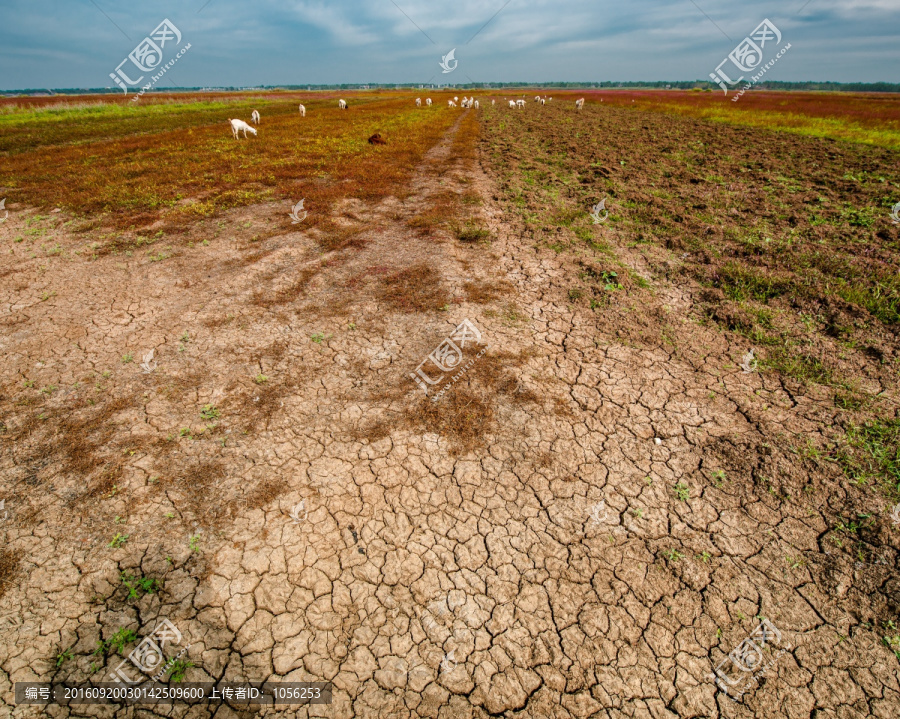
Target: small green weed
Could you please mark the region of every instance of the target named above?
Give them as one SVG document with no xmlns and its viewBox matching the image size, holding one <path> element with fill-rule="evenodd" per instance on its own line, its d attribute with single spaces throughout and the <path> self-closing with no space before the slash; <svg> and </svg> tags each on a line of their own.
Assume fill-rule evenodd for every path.
<svg viewBox="0 0 900 719">
<path fill-rule="evenodd" d="M 679 561 L 684 558 L 684 555 L 676 550 L 677 549 L 672 548 L 663 552 L 663 554 L 667 560 L 674 563 Z"/>
<path fill-rule="evenodd" d="M 213 420 L 218 419 L 220 415 L 220 411 L 213 405 L 208 404 L 204 405 L 200 412 L 200 416 L 205 420 L 209 421 Z"/>
<path fill-rule="evenodd" d="M 56 660 L 56 664 L 57 668 L 61 667 L 65 662 L 71 660 L 74 656 L 72 652 L 71 647 L 63 652 L 57 655 Z"/>
<path fill-rule="evenodd" d="M 178 659 L 171 664 L 169 668 L 169 680 L 173 682 L 178 683 L 183 680 L 188 669 L 195 666 L 192 662 L 180 659 Z"/>
<path fill-rule="evenodd" d="M 139 600 L 144 594 L 155 594 L 161 587 L 159 581 L 154 578 L 144 577 L 136 577 L 122 571 L 121 576 L 122 583 L 128 590 L 130 599 Z"/>
</svg>

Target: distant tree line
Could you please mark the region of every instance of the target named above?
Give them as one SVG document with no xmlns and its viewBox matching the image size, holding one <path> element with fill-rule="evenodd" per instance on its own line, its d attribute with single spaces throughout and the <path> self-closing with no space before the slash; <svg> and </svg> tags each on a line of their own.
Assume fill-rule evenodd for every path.
<svg viewBox="0 0 900 719">
<path fill-rule="evenodd" d="M 392 83 L 364 83 L 285 85 L 275 85 L 252 87 L 226 86 L 228 87 L 158 88 L 156 92 L 220 92 L 290 90 L 306 90 L 311 91 L 332 90 L 441 89 L 500 89 L 531 88 L 584 89 L 665 89 L 720 91 L 715 83 L 703 80 L 692 81 L 650 81 L 552 82 L 536 83 L 532 82 L 472 83 L 448 85 L 439 85 L 415 83 L 396 84 Z M 754 89 L 797 91 L 823 91 L 900 93 L 900 84 L 883 82 L 867 83 L 860 82 L 844 83 L 824 81 L 789 82 L 785 81 L 766 81 L 755 84 Z M 0 96 L 23 95 L 120 94 L 119 88 L 71 88 L 57 89 L 35 88 L 31 89 L 0 91 Z"/>
</svg>

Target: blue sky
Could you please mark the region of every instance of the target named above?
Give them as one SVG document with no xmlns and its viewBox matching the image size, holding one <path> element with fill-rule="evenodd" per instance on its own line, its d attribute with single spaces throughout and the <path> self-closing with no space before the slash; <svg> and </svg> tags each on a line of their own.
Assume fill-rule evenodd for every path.
<svg viewBox="0 0 900 719">
<path fill-rule="evenodd" d="M 182 43 L 164 54 L 164 62 L 187 42 L 192 46 L 160 82 L 158 87 L 347 83 L 444 83 L 528 81 L 683 80 L 704 79 L 766 17 L 778 27 L 791 49 L 767 74 L 767 80 L 900 81 L 900 0 L 793 0 L 747 3 L 730 0 L 512 0 L 428 0 L 149 0 L 140 3 L 105 0 L 3 0 L 0 33 L 0 89 L 113 86 L 109 75 L 165 17 L 182 32 Z M 439 62 L 453 48 L 458 65 L 452 73 L 442 73 Z"/>
</svg>

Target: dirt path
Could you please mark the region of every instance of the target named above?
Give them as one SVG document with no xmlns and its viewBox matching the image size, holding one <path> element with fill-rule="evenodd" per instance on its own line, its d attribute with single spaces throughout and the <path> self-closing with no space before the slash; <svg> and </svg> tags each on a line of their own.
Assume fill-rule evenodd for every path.
<svg viewBox="0 0 900 719">
<path fill-rule="evenodd" d="M 874 630 L 847 639 L 846 585 L 813 583 L 803 553 L 817 552 L 825 524 L 813 509 L 790 517 L 773 502 L 749 501 L 741 482 L 790 460 L 765 448 L 765 428 L 805 420 L 802 404 L 734 361 L 747 348 L 727 346 L 719 333 L 690 323 L 689 304 L 676 286 L 666 285 L 650 308 L 673 327 L 673 351 L 646 351 L 597 329 L 593 314 L 567 301 L 573 268 L 562 258 L 529 246 L 493 200 L 495 190 L 483 169 L 453 155 L 456 127 L 418 170 L 409 195 L 371 208 L 350 200 L 336 210 L 356 244 L 318 255 L 315 236 L 299 231 L 265 240 L 256 252 L 226 240 L 158 263 L 129 264 L 103 257 L 90 275 L 73 265 L 21 271 L 4 295 L 4 385 L 59 386 L 34 400 L 62 429 L 43 436 L 12 409 L 5 424 L 21 440 L 5 449 L 2 470 L 9 482 L 3 551 L 19 574 L 0 599 L 0 698 L 10 706 L 12 681 L 107 679 L 132 649 L 108 644 L 123 627 L 144 638 L 167 618 L 189 644 L 186 680 L 333 681 L 334 703 L 296 711 L 298 717 L 650 717 L 893 716 L 900 705 L 900 686 Z M 448 191 L 461 198 L 475 191 L 495 240 L 489 245 L 418 233 L 411 222 Z M 760 624 L 769 619 L 767 674 L 736 703 L 716 690 L 710 670 Z M 409 377 L 429 353 L 453 335 L 463 352 L 465 375 L 432 404 Z M 91 713 L 98 716 L 209 716 L 183 708 Z M 229 222 L 267 225 L 275 209 L 261 206 L 237 213 Z M 138 577 L 159 579 L 162 589 L 128 591 Z M 469 320 L 482 338 L 459 341 L 462 321 Z M 93 370 L 92 403 L 75 383 Z M 138 366 L 148 349 L 156 349 L 148 373 Z M 40 710 L 18 706 L 14 717 L 41 716 Z M 883 569 L 869 565 L 859 571 L 875 579 Z M 690 348 L 678 341 L 690 326 Z M 222 707 L 215 717 L 242 715 Z"/>
</svg>

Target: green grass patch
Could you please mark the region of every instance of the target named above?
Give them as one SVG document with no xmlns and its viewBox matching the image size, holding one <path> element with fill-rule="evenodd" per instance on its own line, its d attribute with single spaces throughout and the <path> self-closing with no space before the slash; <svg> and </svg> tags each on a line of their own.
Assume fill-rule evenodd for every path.
<svg viewBox="0 0 900 719">
<path fill-rule="evenodd" d="M 847 445 L 839 455 L 839 460 L 846 474 L 857 483 L 867 483 L 870 479 L 885 492 L 891 501 L 900 501 L 900 418 L 896 419 L 876 420 L 853 428 L 846 434 Z"/>
</svg>

